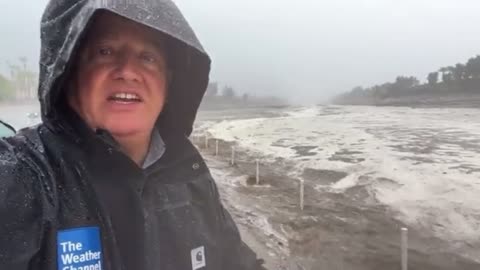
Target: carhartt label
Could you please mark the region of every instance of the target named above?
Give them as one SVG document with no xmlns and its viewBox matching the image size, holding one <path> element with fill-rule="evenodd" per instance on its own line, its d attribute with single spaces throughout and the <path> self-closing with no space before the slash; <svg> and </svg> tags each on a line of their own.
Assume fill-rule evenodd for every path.
<svg viewBox="0 0 480 270">
<path fill-rule="evenodd" d="M 58 232 L 57 237 L 57 258 L 58 270 L 102 270 L 102 260 L 100 234 L 98 227 L 85 227 L 83 228 L 79 228 L 61 231 Z"/>
<path fill-rule="evenodd" d="M 200 247 L 192 250 L 191 250 L 192 270 L 196 270 L 202 268 L 206 266 L 206 260 L 205 251 L 203 246 Z"/>
</svg>

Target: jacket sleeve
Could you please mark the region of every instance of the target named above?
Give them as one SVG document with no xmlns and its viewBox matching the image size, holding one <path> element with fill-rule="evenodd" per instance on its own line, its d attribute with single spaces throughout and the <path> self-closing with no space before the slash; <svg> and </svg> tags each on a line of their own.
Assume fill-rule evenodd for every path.
<svg viewBox="0 0 480 270">
<path fill-rule="evenodd" d="M 39 183 L 38 178 L 29 167 L 9 151 L 2 150 L 2 140 L 0 140 L 0 269 L 19 270 L 25 270 L 29 269 L 29 264 L 32 259 L 39 250 L 42 228 L 42 207 L 39 199 L 33 186 L 34 183 Z"/>
<path fill-rule="evenodd" d="M 242 241 L 237 227 L 229 212 L 222 206 L 223 212 L 223 225 L 224 227 L 222 241 L 224 253 L 223 260 L 223 265 L 222 269 L 241 270 L 260 270 L 265 269 L 262 265 L 264 260 L 257 259 L 255 252 L 251 249 Z"/>
</svg>

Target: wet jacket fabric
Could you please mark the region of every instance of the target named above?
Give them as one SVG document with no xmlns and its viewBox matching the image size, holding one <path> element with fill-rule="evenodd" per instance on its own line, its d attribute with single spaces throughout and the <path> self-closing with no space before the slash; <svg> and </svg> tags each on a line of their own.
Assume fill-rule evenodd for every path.
<svg viewBox="0 0 480 270">
<path fill-rule="evenodd" d="M 41 24 L 42 47 L 41 51 L 39 95 L 43 124 L 22 130 L 15 136 L 0 140 L 0 269 L 22 270 L 26 269 L 97 270 L 134 270 L 260 269 L 255 254 L 241 241 L 238 231 L 231 217 L 221 204 L 216 186 L 202 157 L 188 139 L 197 110 L 208 83 L 210 60 L 180 12 L 172 2 L 167 0 L 51 0 L 46 9 Z M 165 151 L 161 158 L 146 169 L 140 168 L 121 152 L 117 144 L 107 131 L 89 129 L 79 116 L 68 108 L 63 97 L 73 58 L 92 17 L 98 10 L 107 10 L 153 28 L 169 36 L 173 43 L 173 78 L 169 92 L 169 100 L 156 123 L 165 144 Z"/>
</svg>

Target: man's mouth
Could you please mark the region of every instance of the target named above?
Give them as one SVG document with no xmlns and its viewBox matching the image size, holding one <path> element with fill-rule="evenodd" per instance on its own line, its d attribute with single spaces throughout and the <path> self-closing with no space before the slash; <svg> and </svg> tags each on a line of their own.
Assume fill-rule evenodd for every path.
<svg viewBox="0 0 480 270">
<path fill-rule="evenodd" d="M 133 93 L 121 92 L 123 93 L 116 93 L 110 96 L 109 96 L 107 100 L 110 101 L 121 103 L 125 103 L 142 102 L 142 100 L 137 94 Z"/>
</svg>

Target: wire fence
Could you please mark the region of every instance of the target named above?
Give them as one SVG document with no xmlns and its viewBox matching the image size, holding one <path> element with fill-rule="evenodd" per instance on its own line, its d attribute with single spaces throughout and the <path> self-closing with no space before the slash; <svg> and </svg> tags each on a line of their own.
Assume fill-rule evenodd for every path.
<svg viewBox="0 0 480 270">
<path fill-rule="evenodd" d="M 246 174 L 250 175 L 249 179 L 253 179 L 249 184 L 258 186 L 262 184 L 262 160 L 259 158 L 254 158 L 252 161 L 252 157 L 246 154 L 241 152 L 235 142 L 227 142 L 216 138 L 210 137 L 207 135 L 193 135 L 191 138 L 192 143 L 201 150 L 213 155 L 217 158 L 227 162 L 232 166 Z M 400 232 L 400 261 L 401 270 L 408 270 L 408 228 L 404 227 L 401 227 Z M 302 178 L 298 180 L 298 190 L 294 191 L 298 193 L 298 208 L 302 213 L 305 209 L 305 182 Z M 254 170 L 254 174 L 253 176 L 250 170 L 253 166 Z"/>
</svg>

